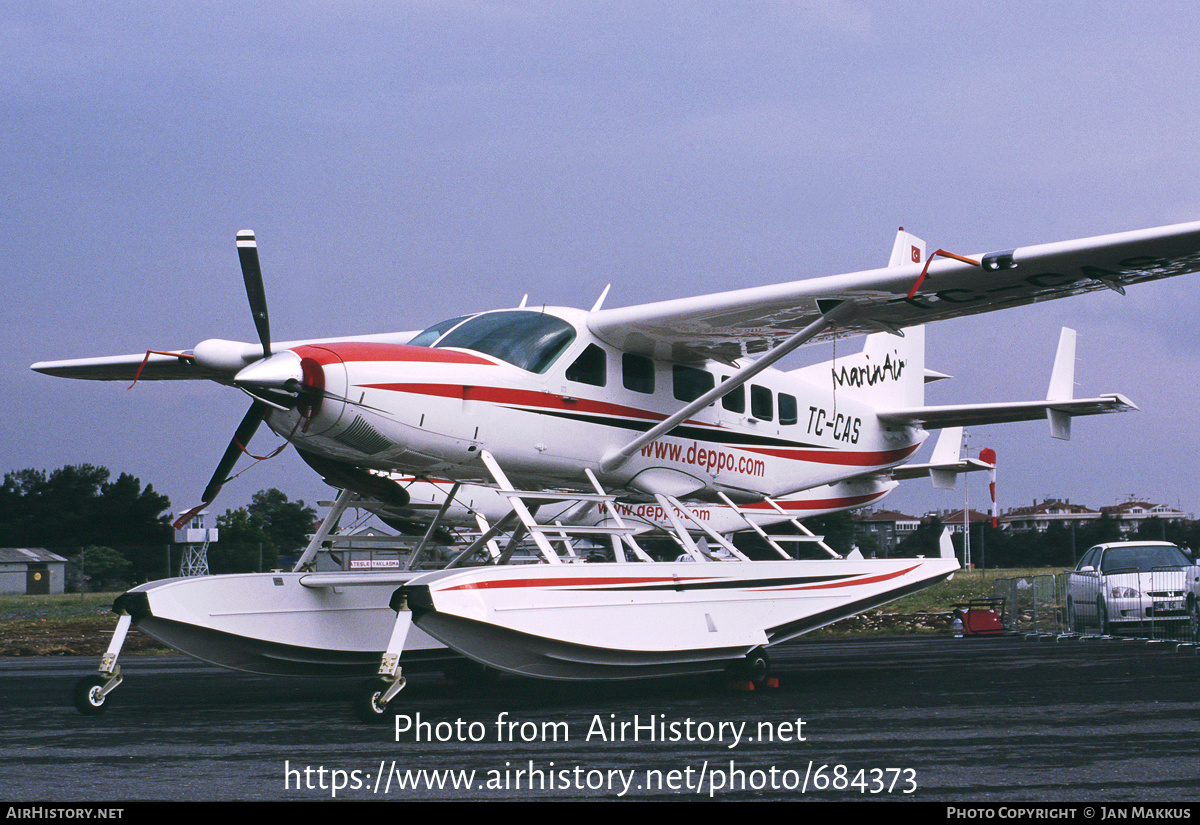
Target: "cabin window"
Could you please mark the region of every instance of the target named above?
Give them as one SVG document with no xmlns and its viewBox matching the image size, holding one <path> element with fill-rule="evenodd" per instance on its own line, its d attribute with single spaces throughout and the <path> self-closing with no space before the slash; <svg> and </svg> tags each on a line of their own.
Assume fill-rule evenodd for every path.
<svg viewBox="0 0 1200 825">
<path fill-rule="evenodd" d="M 475 316 L 454 328 L 437 342 L 437 348 L 453 347 L 471 350 L 489 355 L 534 373 L 544 373 L 576 337 L 575 329 L 563 319 L 545 313 L 518 310 L 487 313 Z"/>
<path fill-rule="evenodd" d="M 780 392 L 778 399 L 779 423 L 782 425 L 793 425 L 797 423 L 798 419 L 798 411 L 797 400 L 794 396 Z"/>
<path fill-rule="evenodd" d="M 688 402 L 695 400 L 714 388 L 715 380 L 714 375 L 701 369 L 675 364 L 673 368 L 673 388 L 674 396 L 677 400 Z"/>
<path fill-rule="evenodd" d="M 566 378 L 571 381 L 601 387 L 606 386 L 606 373 L 607 357 L 605 352 L 599 347 L 590 343 L 584 351 L 566 370 Z"/>
<path fill-rule="evenodd" d="M 654 364 L 652 360 L 646 357 L 628 353 L 622 355 L 622 374 L 623 384 L 626 389 L 648 394 L 654 392 Z"/>
<path fill-rule="evenodd" d="M 751 385 L 750 393 L 751 407 L 751 415 L 755 418 L 765 421 L 773 421 L 773 404 L 772 391 L 768 388 L 755 385 Z"/>
<path fill-rule="evenodd" d="M 738 414 L 744 414 L 745 410 L 745 389 L 744 385 L 740 385 L 735 389 L 725 394 L 722 398 L 721 403 L 723 408 L 731 412 Z M 728 380 L 728 376 L 722 376 L 722 382 Z"/>
</svg>

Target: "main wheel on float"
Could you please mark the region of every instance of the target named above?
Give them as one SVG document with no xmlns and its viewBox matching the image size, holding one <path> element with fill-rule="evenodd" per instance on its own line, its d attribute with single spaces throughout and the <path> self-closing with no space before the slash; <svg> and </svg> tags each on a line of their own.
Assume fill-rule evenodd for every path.
<svg viewBox="0 0 1200 825">
<path fill-rule="evenodd" d="M 757 690 L 763 689 L 768 686 L 771 675 L 771 668 L 769 656 L 764 648 L 758 647 L 747 654 L 745 658 L 732 664 L 728 670 L 729 675 L 736 680 L 749 682 Z"/>
</svg>

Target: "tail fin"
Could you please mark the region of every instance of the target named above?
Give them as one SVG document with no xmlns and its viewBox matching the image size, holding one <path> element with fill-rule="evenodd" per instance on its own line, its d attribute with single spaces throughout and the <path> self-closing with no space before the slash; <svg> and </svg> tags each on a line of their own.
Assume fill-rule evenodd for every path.
<svg viewBox="0 0 1200 825">
<path fill-rule="evenodd" d="M 1064 327 L 1061 331 L 1058 347 L 1047 395 L 1047 401 L 1070 401 L 1074 399 L 1074 382 L 1076 335 L 1075 330 Z M 1070 441 L 1071 429 L 1071 418 L 1069 414 L 1049 407 L 1047 414 L 1051 427 L 1051 433 L 1054 438 Z"/>
<path fill-rule="evenodd" d="M 906 406 L 922 406 L 924 402 L 925 369 L 924 364 L 925 339 L 923 325 L 902 331 L 869 334 L 860 353 L 837 357 L 832 361 L 803 368 L 796 371 L 803 379 L 826 387 L 832 376 L 833 390 L 878 407 Z M 925 258 L 925 242 L 900 227 L 894 242 L 888 267 L 904 266 L 923 262 Z"/>
<path fill-rule="evenodd" d="M 831 387 L 835 394 L 855 399 L 882 409 L 923 407 L 925 378 L 924 359 L 925 331 L 923 325 L 906 329 L 902 336 L 890 333 L 874 333 L 867 336 L 861 352 L 836 356 L 833 360 L 801 368 L 793 372 L 801 379 L 818 386 Z"/>
</svg>

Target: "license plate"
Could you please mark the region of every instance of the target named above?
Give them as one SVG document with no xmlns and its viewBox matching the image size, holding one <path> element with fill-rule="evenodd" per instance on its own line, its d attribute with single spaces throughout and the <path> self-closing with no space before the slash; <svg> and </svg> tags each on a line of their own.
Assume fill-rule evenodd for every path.
<svg viewBox="0 0 1200 825">
<path fill-rule="evenodd" d="M 1156 602 L 1154 608 L 1156 612 L 1181 611 L 1184 609 L 1184 603 L 1181 601 L 1169 601 L 1165 602 Z"/>
</svg>

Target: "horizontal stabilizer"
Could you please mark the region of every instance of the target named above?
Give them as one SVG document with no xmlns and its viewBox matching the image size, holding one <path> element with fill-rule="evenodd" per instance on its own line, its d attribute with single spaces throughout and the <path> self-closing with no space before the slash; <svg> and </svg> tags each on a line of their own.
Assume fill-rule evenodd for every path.
<svg viewBox="0 0 1200 825">
<path fill-rule="evenodd" d="M 877 415 L 882 422 L 922 426 L 929 429 L 1048 419 L 1053 437 L 1069 441 L 1071 417 L 1133 411 L 1139 409 L 1125 396 L 1115 393 L 1088 399 L 1073 399 L 1076 332 L 1068 328 L 1062 328 L 1046 399 L 1037 401 L 920 407 L 901 409 L 880 410 Z"/>
<path fill-rule="evenodd" d="M 993 469 L 994 465 L 977 459 L 961 458 L 962 427 L 949 427 L 943 429 L 936 444 L 929 463 L 903 465 L 892 470 L 891 474 L 894 479 L 903 480 L 922 477 L 928 475 L 931 479 L 934 487 L 940 489 L 954 489 L 958 474 Z"/>
<path fill-rule="evenodd" d="M 1115 393 L 1089 399 L 1077 399 L 1059 402 L 1047 400 L 1005 403 L 933 406 L 879 411 L 878 416 L 881 421 L 898 424 L 918 425 L 928 429 L 980 425 L 1045 419 L 1053 414 L 1068 417 L 1133 411 L 1139 409 L 1128 398 Z"/>
</svg>

